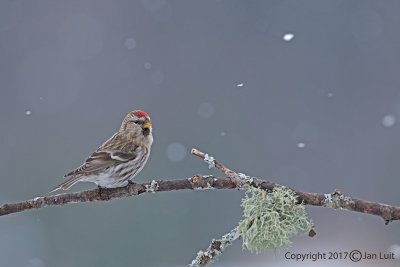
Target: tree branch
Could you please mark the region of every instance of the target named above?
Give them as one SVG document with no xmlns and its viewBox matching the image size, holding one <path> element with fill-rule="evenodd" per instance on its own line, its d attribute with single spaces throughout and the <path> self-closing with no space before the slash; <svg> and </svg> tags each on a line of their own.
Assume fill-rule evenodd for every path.
<svg viewBox="0 0 400 267">
<path fill-rule="evenodd" d="M 212 188 L 219 189 L 223 189 L 234 188 L 235 186 L 229 177 L 221 178 L 216 178 L 212 176 L 206 176 L 196 175 L 187 179 L 164 181 L 156 181 L 140 184 L 129 183 L 127 186 L 115 188 L 109 188 L 95 189 L 71 193 L 67 193 L 35 198 L 21 202 L 10 204 L 5 204 L 0 207 L 0 216 L 32 209 L 50 206 L 64 205 L 66 204 L 84 202 L 107 201 L 120 198 L 140 195 L 146 193 L 150 193 L 189 189 L 208 189 Z"/>
<path fill-rule="evenodd" d="M 179 190 L 208 189 L 245 189 L 249 186 L 260 188 L 272 193 L 273 188 L 280 185 L 269 181 L 247 176 L 243 174 L 234 172 L 208 155 L 193 148 L 191 153 L 202 158 L 212 167 L 216 167 L 230 177 L 220 177 L 196 175 L 187 179 L 163 181 L 156 181 L 140 184 L 128 184 L 127 186 L 116 188 L 108 188 L 96 189 L 72 193 L 67 193 L 43 197 L 39 197 L 21 202 L 10 204 L 5 204 L 0 207 L 0 216 L 20 212 L 27 210 L 49 206 L 63 205 L 71 203 L 101 201 L 108 201 L 113 199 L 140 195 L 146 193 L 150 193 Z M 292 189 L 297 196 L 298 202 L 308 205 L 335 208 L 364 213 L 382 217 L 387 225 L 392 220 L 400 220 L 400 207 L 348 197 L 336 189 L 333 193 L 328 194 L 324 194 L 303 192 Z M 217 246 L 221 240 L 213 241 L 206 252 L 212 249 L 213 253 L 222 252 L 221 248 L 226 246 Z"/>
<path fill-rule="evenodd" d="M 146 193 L 180 190 L 207 189 L 236 189 L 236 185 L 231 177 L 220 177 L 196 175 L 190 178 L 178 180 L 156 181 L 140 184 L 128 184 L 127 186 L 116 188 L 102 188 L 101 191 L 95 189 L 71 193 L 67 193 L 43 197 L 39 197 L 21 202 L 10 204 L 5 204 L 0 207 L 0 216 L 32 209 L 50 206 L 64 205 L 71 203 L 102 201 L 108 201 L 114 199 L 140 195 Z M 307 205 L 346 209 L 347 210 L 365 213 L 382 217 L 385 220 L 386 224 L 393 220 L 400 220 L 400 207 L 393 206 L 349 197 L 336 190 L 330 194 L 321 194 L 304 192 L 293 190 L 298 197 L 298 202 Z M 263 189 L 270 192 L 274 187 L 279 186 L 278 184 L 252 177 L 251 186 Z"/>
<path fill-rule="evenodd" d="M 303 192 L 290 188 L 298 197 L 298 203 L 302 203 L 308 205 L 345 209 L 351 211 L 361 212 L 382 217 L 387 225 L 391 220 L 400 220 L 400 207 L 392 206 L 370 201 L 357 199 L 346 196 L 336 188 L 332 194 L 323 194 Z M 214 162 L 215 167 L 231 177 L 239 177 L 243 179 L 242 185 L 238 187 L 241 189 L 246 188 L 246 184 L 272 192 L 273 188 L 280 185 L 272 182 L 263 180 L 253 177 L 251 178 L 243 174 L 238 174 L 225 166 L 206 154 L 196 149 L 192 149 L 192 154 L 204 159 L 208 163 L 207 159 L 211 158 Z"/>
</svg>

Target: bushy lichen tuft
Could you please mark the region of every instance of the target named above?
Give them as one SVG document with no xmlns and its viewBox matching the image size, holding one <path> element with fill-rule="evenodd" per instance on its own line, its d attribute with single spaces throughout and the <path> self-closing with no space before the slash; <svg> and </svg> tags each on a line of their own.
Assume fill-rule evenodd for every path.
<svg viewBox="0 0 400 267">
<path fill-rule="evenodd" d="M 307 218 L 304 205 L 297 205 L 294 193 L 289 189 L 282 187 L 275 187 L 272 193 L 268 193 L 261 189 L 250 187 L 246 192 L 245 196 L 242 200 L 242 206 L 244 210 L 243 219 L 239 222 L 238 229 L 243 241 L 243 248 L 247 248 L 249 251 L 258 253 L 270 249 L 276 250 L 282 248 L 288 248 L 291 243 L 290 238 L 300 232 L 304 234 L 308 233 L 313 227 L 312 221 Z"/>
</svg>

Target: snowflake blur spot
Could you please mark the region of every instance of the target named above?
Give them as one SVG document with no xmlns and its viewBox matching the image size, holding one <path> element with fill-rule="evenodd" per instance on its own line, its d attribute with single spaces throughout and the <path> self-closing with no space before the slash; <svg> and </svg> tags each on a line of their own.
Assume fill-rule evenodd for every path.
<svg viewBox="0 0 400 267">
<path fill-rule="evenodd" d="M 305 148 L 306 144 L 302 142 L 299 142 L 297 145 L 298 148 Z"/>
<path fill-rule="evenodd" d="M 283 35 L 283 40 L 287 42 L 291 41 L 292 39 L 293 41 L 294 35 L 293 33 L 287 33 Z"/>
<path fill-rule="evenodd" d="M 169 144 L 166 151 L 166 154 L 169 160 L 173 162 L 179 162 L 183 160 L 186 156 L 186 149 L 184 145 L 180 143 L 176 142 Z"/>
<path fill-rule="evenodd" d="M 41 95 L 39 98 L 39 100 L 43 100 L 44 99 Z"/>
<path fill-rule="evenodd" d="M 227 134 L 225 132 L 221 132 L 220 134 L 221 136 L 225 136 Z"/>
<path fill-rule="evenodd" d="M 238 85 L 237 83 L 237 87 L 243 87 L 245 85 L 243 83 L 239 83 Z"/>
<path fill-rule="evenodd" d="M 136 43 L 135 39 L 131 38 L 127 38 L 129 39 L 126 39 L 125 43 L 125 47 L 128 49 L 132 49 L 136 47 Z"/>
<path fill-rule="evenodd" d="M 394 125 L 396 121 L 396 119 L 394 115 L 388 114 L 389 115 L 385 115 L 382 119 L 382 125 L 385 127 L 390 128 L 390 127 L 394 126 Z"/>
<path fill-rule="evenodd" d="M 332 97 L 333 95 L 334 94 L 330 92 L 326 95 L 329 97 Z"/>
<path fill-rule="evenodd" d="M 31 111 L 30 110 L 26 110 L 25 113 L 25 115 L 29 116 L 30 114 L 31 116 Z"/>
<path fill-rule="evenodd" d="M 152 66 L 150 62 L 146 62 L 144 65 L 144 68 L 148 70 L 151 69 Z"/>
<path fill-rule="evenodd" d="M 199 116 L 203 118 L 207 118 L 211 117 L 214 113 L 214 108 L 211 104 L 207 102 L 204 102 L 199 105 L 198 112 Z"/>
</svg>

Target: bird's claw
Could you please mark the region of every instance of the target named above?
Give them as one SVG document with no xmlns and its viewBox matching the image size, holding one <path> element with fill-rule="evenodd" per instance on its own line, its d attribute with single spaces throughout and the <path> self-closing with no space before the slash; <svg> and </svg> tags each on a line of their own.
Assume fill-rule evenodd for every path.
<svg viewBox="0 0 400 267">
<path fill-rule="evenodd" d="M 98 194 L 101 198 L 102 189 L 104 189 L 102 187 L 98 185 Z"/>
</svg>

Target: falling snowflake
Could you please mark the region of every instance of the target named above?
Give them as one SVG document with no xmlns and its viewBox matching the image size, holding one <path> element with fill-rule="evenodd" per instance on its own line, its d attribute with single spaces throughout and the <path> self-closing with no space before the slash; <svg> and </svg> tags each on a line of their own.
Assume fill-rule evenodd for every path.
<svg viewBox="0 0 400 267">
<path fill-rule="evenodd" d="M 306 144 L 302 142 L 299 142 L 297 145 L 298 148 L 305 148 Z"/>
<path fill-rule="evenodd" d="M 127 38 L 129 39 L 126 39 L 125 43 L 125 47 L 128 49 L 132 49 L 136 47 L 136 43 L 135 39 L 131 38 Z"/>
<path fill-rule="evenodd" d="M 293 33 L 287 33 L 283 35 L 283 40 L 287 42 L 291 41 L 292 39 L 293 41 L 294 35 Z"/>
<path fill-rule="evenodd" d="M 183 160 L 186 156 L 186 149 L 184 145 L 176 142 L 174 143 L 169 144 L 166 150 L 166 154 L 168 159 L 173 162 L 179 162 Z"/>
<path fill-rule="evenodd" d="M 389 115 L 385 115 L 382 119 L 382 121 L 381 121 L 383 126 L 389 128 L 393 126 L 394 126 L 394 125 L 396 121 L 396 119 L 394 115 L 388 114 Z"/>
</svg>

